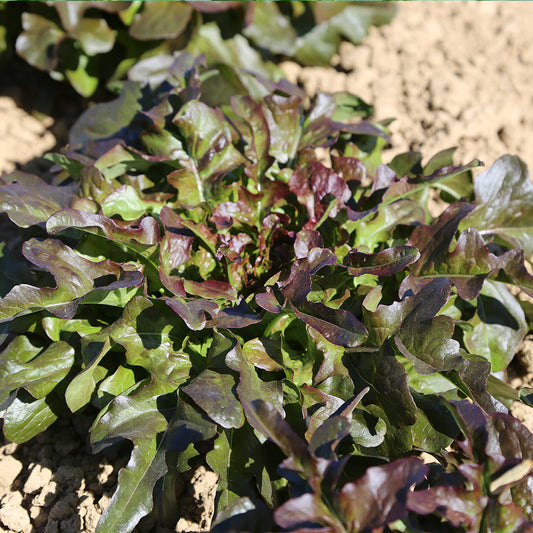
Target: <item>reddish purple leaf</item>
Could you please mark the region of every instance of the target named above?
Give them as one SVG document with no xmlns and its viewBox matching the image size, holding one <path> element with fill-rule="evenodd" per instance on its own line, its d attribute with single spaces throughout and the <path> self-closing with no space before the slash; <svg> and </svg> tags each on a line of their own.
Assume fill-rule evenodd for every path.
<svg viewBox="0 0 533 533">
<path fill-rule="evenodd" d="M 291 305 L 297 317 L 304 322 L 318 331 L 329 341 L 336 345 L 350 347 L 355 347 L 360 345 L 366 340 L 368 333 L 365 327 L 353 314 L 346 310 L 330 308 L 321 303 L 307 302 L 303 302 L 297 306 Z"/>
<path fill-rule="evenodd" d="M 186 279 L 183 280 L 185 290 L 187 293 L 207 299 L 220 299 L 235 300 L 237 297 L 237 291 L 226 281 L 208 280 L 201 282 L 197 282 Z"/>
<path fill-rule="evenodd" d="M 96 230 L 101 230 L 108 239 L 123 242 L 135 241 L 144 245 L 153 245 L 158 243 L 160 239 L 159 226 L 156 220 L 151 217 L 144 217 L 138 225 L 133 225 L 129 223 L 122 225 L 113 219 L 101 215 L 79 211 L 75 209 L 67 208 L 59 211 L 49 218 L 46 225 L 47 231 L 51 234 L 55 234 L 67 229 L 76 228 L 94 232 Z"/>
<path fill-rule="evenodd" d="M 421 483 L 430 469 L 419 459 L 414 457 L 399 459 L 383 466 L 368 468 L 364 476 L 355 482 L 346 484 L 338 494 L 336 498 L 336 507 L 348 531 L 360 531 L 384 526 L 405 517 L 408 511 L 407 502 L 409 491 L 412 485 Z"/>
<path fill-rule="evenodd" d="M 207 312 L 212 315 L 218 312 L 219 308 L 217 304 L 214 301 L 201 299 L 195 299 L 187 300 L 177 297 L 166 299 L 166 304 L 184 320 L 188 327 L 194 330 L 202 330 L 206 325 L 207 320 L 205 314 Z"/>
<path fill-rule="evenodd" d="M 21 227 L 26 227 L 43 223 L 57 211 L 70 205 L 74 195 L 74 186 L 51 186 L 37 176 L 18 171 L 2 175 L 0 179 L 0 212 L 5 212 L 14 223 Z"/>
<path fill-rule="evenodd" d="M 232 392 L 236 382 L 232 376 L 207 369 L 203 371 L 187 385 L 180 388 L 188 395 L 208 414 L 210 418 L 218 424 L 227 429 L 238 428 L 242 426 L 244 422 L 244 416 L 242 408 L 238 400 Z"/>
<path fill-rule="evenodd" d="M 414 263 L 421 256 L 416 248 L 409 246 L 396 246 L 398 247 L 389 248 L 375 254 L 366 254 L 355 250 L 350 252 L 344 259 L 343 264 L 349 267 L 350 274 L 357 276 L 365 274 L 371 274 L 381 276 L 389 276 L 401 271 L 407 266 Z"/>
</svg>

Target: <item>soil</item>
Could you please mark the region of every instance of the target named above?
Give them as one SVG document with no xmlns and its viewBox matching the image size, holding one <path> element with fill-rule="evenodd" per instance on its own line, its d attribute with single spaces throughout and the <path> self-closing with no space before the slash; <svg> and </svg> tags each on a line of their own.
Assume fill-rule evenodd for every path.
<svg viewBox="0 0 533 533">
<path fill-rule="evenodd" d="M 530 77 L 533 67 L 533 35 L 529 29 L 533 20 L 533 2 L 409 2 L 398 4 L 398 14 L 390 25 L 373 29 L 359 48 L 344 42 L 329 68 L 302 68 L 290 62 L 282 64 L 288 78 L 301 84 L 310 95 L 318 91 L 351 91 L 375 106 L 377 120 L 396 117 L 391 126 L 393 144 L 385 153 L 385 161 L 406 150 L 422 151 L 426 159 L 442 149 L 457 145 L 456 163 L 465 163 L 477 157 L 489 166 L 504 153 L 518 154 L 529 166 L 533 163 L 533 88 Z M 0 442 L 0 533 L 19 533 L 93 532 L 97 522 L 113 493 L 118 471 L 127 463 L 129 448 L 123 448 L 92 456 L 87 441 L 90 416 L 78 416 L 55 423 L 49 430 L 23 445 Z M 67 88 L 17 62 L 12 72 L 4 76 L 0 90 L 0 173 L 20 169 L 41 173 L 49 167 L 40 156 L 65 144 L 68 130 L 86 103 Z M 217 476 L 201 468 L 183 480 L 181 517 L 173 531 L 209 531 Z M 525 340 L 509 375 L 511 384 L 516 387 L 533 386 L 533 338 L 530 334 Z M 533 409 L 518 404 L 511 411 L 533 430 Z M 167 532 L 148 517 L 140 523 L 136 532 Z"/>
</svg>

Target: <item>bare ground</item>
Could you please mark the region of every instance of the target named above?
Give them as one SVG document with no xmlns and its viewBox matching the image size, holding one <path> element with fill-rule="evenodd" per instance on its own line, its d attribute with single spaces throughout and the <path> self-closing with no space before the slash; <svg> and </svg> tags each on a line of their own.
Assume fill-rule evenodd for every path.
<svg viewBox="0 0 533 533">
<path fill-rule="evenodd" d="M 406 150 L 420 150 L 427 159 L 442 149 L 457 145 L 456 164 L 477 158 L 489 165 L 503 153 L 519 154 L 529 166 L 533 163 L 533 90 L 530 74 L 533 70 L 533 2 L 409 2 L 400 4 L 398 15 L 389 26 L 374 29 L 359 48 L 345 43 L 329 68 L 302 68 L 288 62 L 283 65 L 288 77 L 302 84 L 308 92 L 349 90 L 376 106 L 376 120 L 397 117 L 391 128 L 394 145 L 386 152 L 385 161 Z M 0 449 L 0 533 L 82 532 L 92 533 L 114 490 L 118 470 L 128 461 L 129 448 L 116 449 L 106 455 L 92 456 L 86 440 L 90 417 L 78 417 L 60 422 L 25 445 L 4 444 Z M 36 90 L 21 90 L 21 85 L 31 83 L 24 76 L 20 80 L 15 76 L 4 76 L 0 88 L 0 172 L 23 168 L 35 172 L 46 167 L 40 158 L 42 154 L 63 144 L 69 127 L 83 103 L 57 85 L 38 82 Z M 216 475 L 201 469 L 183 483 L 181 517 L 174 531 L 209 531 L 216 480 Z M 533 386 L 533 337 L 529 336 L 524 342 L 510 376 L 513 386 Z M 520 405 L 512 411 L 533 430 L 533 409 Z M 138 531 L 164 533 L 148 518 L 138 526 Z"/>
</svg>

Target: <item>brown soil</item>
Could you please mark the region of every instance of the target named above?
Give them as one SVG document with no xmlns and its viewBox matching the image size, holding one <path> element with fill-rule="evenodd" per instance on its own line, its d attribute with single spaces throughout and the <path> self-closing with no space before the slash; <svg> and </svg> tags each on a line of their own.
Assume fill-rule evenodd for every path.
<svg viewBox="0 0 533 533">
<path fill-rule="evenodd" d="M 359 48 L 344 43 L 330 68 L 301 68 L 289 61 L 283 65 L 289 78 L 302 84 L 308 92 L 345 90 L 355 93 L 376 106 L 376 120 L 397 117 L 391 128 L 394 145 L 386 151 L 385 161 L 406 150 L 420 150 L 427 159 L 442 149 L 458 145 L 456 163 L 478 158 L 489 165 L 503 153 L 516 153 L 529 164 L 533 164 L 533 87 L 529 78 L 533 67 L 533 34 L 529 31 L 533 17 L 533 2 L 410 2 L 399 5 L 399 12 L 391 25 L 374 29 Z M 128 461 L 129 448 L 116 449 L 106 454 L 91 455 L 87 441 L 88 417 L 77 417 L 59 423 L 24 445 L 5 444 L 0 447 L 0 532 L 55 533 L 93 532 L 114 490 L 118 470 Z M 23 80 L 7 76 L 0 90 L 0 172 L 23 168 L 34 171 L 47 167 L 40 157 L 44 152 L 64 144 L 67 131 L 83 104 L 82 100 L 41 76 L 32 92 L 23 85 L 32 85 L 23 75 Z M 174 531 L 208 531 L 211 518 L 216 475 L 201 469 L 184 481 L 181 517 Z M 533 385 L 533 337 L 527 337 L 517 358 L 511 382 L 516 387 Z M 533 430 L 533 409 L 518 404 L 512 411 Z M 149 517 L 140 523 L 136 531 L 164 533 Z"/>
</svg>

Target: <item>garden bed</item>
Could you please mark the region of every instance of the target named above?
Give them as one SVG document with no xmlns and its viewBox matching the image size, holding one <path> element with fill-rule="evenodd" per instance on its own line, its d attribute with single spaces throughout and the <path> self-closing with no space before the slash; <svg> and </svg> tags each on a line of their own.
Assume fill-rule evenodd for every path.
<svg viewBox="0 0 533 533">
<path fill-rule="evenodd" d="M 533 37 L 529 31 L 533 8 L 529 3 L 483 2 L 479 3 L 403 3 L 391 25 L 372 29 L 370 35 L 359 48 L 345 43 L 329 68 L 302 68 L 289 62 L 283 65 L 289 79 L 301 83 L 309 94 L 321 91 L 351 91 L 374 105 L 377 119 L 396 117 L 391 127 L 393 146 L 384 153 L 385 161 L 406 150 L 419 150 L 428 157 L 445 148 L 457 145 L 456 163 L 465 163 L 477 157 L 490 166 L 496 158 L 505 153 L 518 154 L 530 167 L 533 163 L 533 92 L 528 75 L 533 67 Z M 108 455 L 91 456 L 88 452 L 87 429 L 92 418 L 78 416 L 57 424 L 25 445 L 6 444 L 0 448 L 0 532 L 92 532 L 114 489 L 117 472 L 127 461 L 130 449 L 127 445 Z M 18 84 L 6 84 L 0 95 L 0 171 L 9 171 L 17 167 L 31 170 L 44 168 L 40 155 L 65 142 L 67 132 L 82 102 L 70 92 L 59 94 L 57 84 L 37 78 L 54 102 L 38 100 L 39 92 Z M 215 477 L 201 469 L 190 479 L 184 479 L 181 498 L 182 516 L 175 531 L 201 531 L 209 528 Z M 533 371 L 532 341 L 526 338 L 519 363 L 513 365 L 512 386 L 531 386 Z M 532 409 L 521 405 L 515 414 L 533 430 Z M 138 531 L 160 531 L 148 517 L 137 527 Z"/>
</svg>

